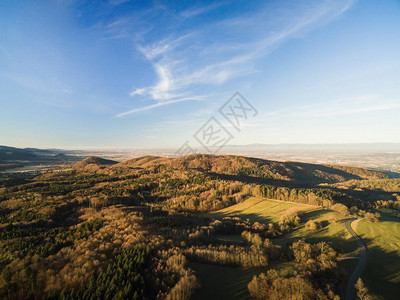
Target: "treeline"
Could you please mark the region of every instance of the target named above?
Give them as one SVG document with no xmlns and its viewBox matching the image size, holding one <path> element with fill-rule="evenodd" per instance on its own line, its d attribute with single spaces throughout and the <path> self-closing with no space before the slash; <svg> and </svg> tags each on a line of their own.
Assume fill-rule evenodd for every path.
<svg viewBox="0 0 400 300">
<path fill-rule="evenodd" d="M 188 257 L 188 259 L 193 261 L 212 264 L 232 266 L 238 266 L 246 268 L 255 267 L 265 267 L 268 265 L 270 257 L 275 257 L 281 255 L 280 246 L 271 244 L 268 240 L 264 240 L 260 238 L 260 244 L 253 243 L 250 248 L 236 245 L 202 246 L 193 246 L 183 250 L 184 255 Z"/>
<path fill-rule="evenodd" d="M 376 209 L 385 208 L 400 210 L 400 196 L 396 194 L 396 196 L 395 194 L 396 200 L 377 200 L 375 203 L 375 207 Z"/>
<path fill-rule="evenodd" d="M 279 187 L 264 185 L 260 186 L 260 192 L 261 196 L 267 198 L 280 200 L 307 204 L 320 206 L 328 208 L 332 206 L 337 202 L 342 202 L 346 203 L 351 201 L 350 197 L 340 192 L 334 191 L 330 189 L 316 188 L 304 189 L 306 188 L 295 188 Z"/>
<path fill-rule="evenodd" d="M 176 197 L 171 198 L 165 202 L 166 207 L 177 209 L 183 211 L 204 211 L 217 210 L 235 204 L 242 202 L 246 198 L 250 196 L 260 197 L 285 201 L 314 205 L 329 208 L 338 203 L 342 203 L 348 206 L 354 205 L 359 206 L 364 205 L 362 201 L 342 192 L 337 191 L 327 188 L 297 188 L 279 187 L 267 185 L 248 184 L 244 184 L 240 182 L 230 182 L 220 181 L 209 186 L 206 190 L 200 193 L 192 195 L 190 193 Z"/>
<path fill-rule="evenodd" d="M 379 179 L 357 180 L 352 180 L 338 184 L 336 185 L 354 189 L 359 188 L 357 189 L 374 190 L 379 190 L 387 192 L 396 193 L 400 193 L 400 178 L 395 178 L 391 179 Z"/>
</svg>

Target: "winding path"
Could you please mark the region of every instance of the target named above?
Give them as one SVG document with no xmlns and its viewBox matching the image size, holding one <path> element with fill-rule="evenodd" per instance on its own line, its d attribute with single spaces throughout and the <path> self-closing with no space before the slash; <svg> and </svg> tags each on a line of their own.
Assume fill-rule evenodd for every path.
<svg viewBox="0 0 400 300">
<path fill-rule="evenodd" d="M 358 246 L 360 250 L 360 259 L 358 263 L 349 280 L 346 291 L 346 300 L 352 300 L 354 299 L 355 291 L 355 285 L 357 281 L 364 269 L 366 264 L 367 258 L 367 253 L 366 248 L 362 240 L 353 230 L 351 226 L 351 223 L 358 219 L 355 218 L 347 220 L 345 224 L 346 228 L 356 241 Z"/>
</svg>

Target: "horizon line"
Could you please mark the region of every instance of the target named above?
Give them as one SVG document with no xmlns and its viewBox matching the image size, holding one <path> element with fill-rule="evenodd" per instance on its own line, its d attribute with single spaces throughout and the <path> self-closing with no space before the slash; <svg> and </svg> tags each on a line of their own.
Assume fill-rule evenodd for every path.
<svg viewBox="0 0 400 300">
<path fill-rule="evenodd" d="M 159 147 L 130 147 L 120 146 L 113 147 L 91 146 L 24 146 L 4 145 L 0 145 L 0 147 L 8 147 L 22 149 L 28 149 L 53 150 L 64 150 L 75 151 L 84 150 L 98 150 L 96 151 L 105 150 L 115 150 L 113 151 L 121 150 L 141 151 L 156 150 L 177 150 L 181 146 Z M 346 142 L 344 143 L 261 143 L 239 144 L 235 144 L 227 145 L 223 148 L 228 149 L 231 147 L 237 148 L 244 147 L 264 147 L 291 146 L 375 146 L 379 145 L 392 146 L 400 146 L 400 142 L 358 142 L 350 143 Z M 196 147 L 191 147 L 194 149 L 201 149 L 204 147 L 198 146 Z"/>
</svg>

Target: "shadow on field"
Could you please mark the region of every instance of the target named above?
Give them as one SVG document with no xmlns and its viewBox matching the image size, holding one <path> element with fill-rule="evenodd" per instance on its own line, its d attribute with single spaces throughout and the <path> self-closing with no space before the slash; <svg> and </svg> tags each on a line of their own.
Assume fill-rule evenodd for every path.
<svg viewBox="0 0 400 300">
<path fill-rule="evenodd" d="M 328 210 L 318 209 L 317 210 L 313 209 L 313 210 L 303 212 L 301 218 L 304 220 L 309 220 L 313 219 L 313 220 L 321 217 L 325 214 L 331 211 Z"/>
<path fill-rule="evenodd" d="M 219 219 L 221 219 L 225 217 L 238 217 L 242 219 L 242 220 L 246 220 L 248 219 L 252 222 L 258 222 L 264 224 L 275 223 L 277 223 L 273 221 L 273 219 L 263 215 L 255 213 L 247 213 L 239 212 L 241 213 L 227 212 L 219 212 L 213 214 L 212 218 Z"/>
<path fill-rule="evenodd" d="M 325 242 L 332 246 L 338 253 L 343 254 L 352 252 L 358 250 L 357 245 L 355 241 L 347 241 L 343 239 L 335 237 L 309 237 L 305 238 L 297 237 L 291 238 L 279 237 L 277 238 L 272 238 L 271 240 L 274 244 L 278 244 L 287 249 L 291 246 L 293 242 L 303 239 L 309 243 L 315 244 L 321 242 Z"/>
<path fill-rule="evenodd" d="M 400 249 L 384 249 L 385 245 L 371 245 L 374 239 L 363 239 L 367 249 L 367 264 L 365 269 L 361 276 L 371 293 L 378 295 L 386 299 L 399 299 L 400 291 Z"/>
<path fill-rule="evenodd" d="M 259 268 L 251 269 L 243 269 L 239 267 L 232 267 L 190 262 L 188 266 L 195 271 L 197 279 L 200 281 L 201 287 L 195 291 L 191 298 L 193 300 L 207 299 L 211 300 L 216 299 L 220 300 L 229 299 L 251 299 L 247 287 L 248 284 L 252 279 L 254 275 L 257 275 L 263 270 Z"/>
</svg>

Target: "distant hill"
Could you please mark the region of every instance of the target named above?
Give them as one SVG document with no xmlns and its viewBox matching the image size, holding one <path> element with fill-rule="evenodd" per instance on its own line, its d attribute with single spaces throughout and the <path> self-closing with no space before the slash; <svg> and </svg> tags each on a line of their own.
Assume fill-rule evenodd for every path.
<svg viewBox="0 0 400 300">
<path fill-rule="evenodd" d="M 80 157 L 66 155 L 58 150 L 52 150 L 32 148 L 20 148 L 5 146 L 0 146 L 0 164 L 21 163 L 27 164 L 36 163 L 56 163 L 60 162 L 63 163 L 68 161 L 73 162 L 82 158 Z"/>
<path fill-rule="evenodd" d="M 167 158 L 152 156 L 141 157 L 125 161 L 114 165 L 109 168 L 112 170 L 124 170 L 153 167 L 161 165 L 169 166 L 177 170 L 187 171 L 188 170 L 194 170 L 211 174 L 228 179 L 283 183 L 291 183 L 305 185 L 312 185 L 324 183 L 335 183 L 358 179 L 384 179 L 389 177 L 380 172 L 355 167 L 343 166 L 313 164 L 294 162 L 282 162 L 230 155 L 218 156 L 202 154 L 197 154 L 178 158 Z"/>
<path fill-rule="evenodd" d="M 144 157 L 140 157 L 132 159 L 127 160 L 119 163 L 112 167 L 114 169 L 122 169 L 120 170 L 128 169 L 132 169 L 143 168 L 160 164 L 170 163 L 171 159 L 169 158 L 162 157 L 156 156 L 142 156 Z"/>
<path fill-rule="evenodd" d="M 58 153 L 57 152 L 56 150 L 43 149 L 33 148 L 23 148 L 22 150 L 26 151 L 30 153 L 42 156 L 52 156 Z"/>
<path fill-rule="evenodd" d="M 72 165 L 72 168 L 79 171 L 97 171 L 104 168 L 108 166 L 117 164 L 118 162 L 111 160 L 105 159 L 98 157 L 93 156 L 91 157 L 85 158 L 85 159 Z"/>
<path fill-rule="evenodd" d="M 4 146 L 0 146 L 0 161 L 6 162 L 19 160 L 17 161 L 38 161 L 41 157 L 35 154 L 34 154 L 29 151 L 22 149 L 12 147 Z"/>
<path fill-rule="evenodd" d="M 282 162 L 253 158 L 237 156 L 223 156 L 201 155 L 192 155 L 172 160 L 171 164 L 179 168 L 180 167 L 187 169 L 197 169 L 218 174 L 232 175 L 288 181 L 293 182 L 310 183 L 314 184 L 319 183 L 329 183 L 340 182 L 355 179 L 361 179 L 365 178 L 378 179 L 387 178 L 387 175 L 380 172 L 372 171 L 360 168 L 343 166 L 314 164 L 295 162 Z"/>
</svg>

